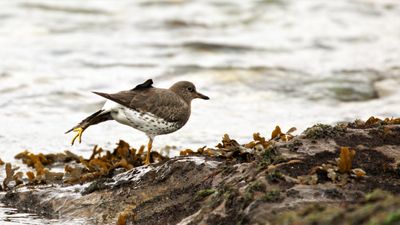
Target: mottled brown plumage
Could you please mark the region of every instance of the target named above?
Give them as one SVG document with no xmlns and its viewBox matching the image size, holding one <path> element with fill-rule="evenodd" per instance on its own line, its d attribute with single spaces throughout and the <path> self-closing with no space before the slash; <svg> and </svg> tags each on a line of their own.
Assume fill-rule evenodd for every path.
<svg viewBox="0 0 400 225">
<path fill-rule="evenodd" d="M 209 99 L 208 97 L 197 92 L 195 87 L 191 82 L 185 81 L 177 82 L 168 89 L 156 88 L 152 86 L 153 82 L 150 79 L 145 82 L 128 91 L 123 91 L 112 94 L 97 92 L 93 92 L 115 103 L 107 104 L 100 110 L 79 123 L 79 124 L 67 132 L 74 130 L 79 134 L 74 138 L 72 144 L 77 137 L 81 138 L 82 132 L 89 126 L 102 122 L 113 119 L 121 123 L 142 131 L 146 133 L 150 140 L 149 145 L 149 149 L 151 149 L 151 144 L 155 136 L 163 134 L 171 133 L 179 129 L 187 123 L 191 113 L 191 101 L 196 98 Z M 150 162 L 147 155 L 146 163 Z"/>
<path fill-rule="evenodd" d="M 156 116 L 164 119 L 169 122 L 176 122 L 180 123 L 185 124 L 188 119 L 190 115 L 190 103 L 186 102 L 179 96 L 170 90 L 169 89 L 147 88 L 149 89 L 133 90 L 127 91 L 123 91 L 113 94 L 107 94 L 105 93 L 93 92 L 103 97 L 118 103 L 124 106 L 142 113 L 150 112 Z"/>
</svg>

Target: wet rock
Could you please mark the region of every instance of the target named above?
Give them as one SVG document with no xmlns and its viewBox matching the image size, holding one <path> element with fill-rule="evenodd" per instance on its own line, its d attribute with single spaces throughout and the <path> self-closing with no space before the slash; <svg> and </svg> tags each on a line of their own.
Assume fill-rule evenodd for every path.
<svg viewBox="0 0 400 225">
<path fill-rule="evenodd" d="M 107 185 L 107 182 L 113 182 L 114 180 L 110 178 L 103 178 L 94 181 L 87 187 L 83 189 L 82 194 L 82 195 L 86 195 L 92 193 L 96 191 L 98 191 L 109 188 L 111 186 Z"/>
<path fill-rule="evenodd" d="M 268 140 L 255 133 L 252 142 L 242 145 L 225 135 L 222 142 L 214 149 L 204 147 L 196 151 L 190 150 L 181 151 L 183 155 L 146 166 L 137 166 L 124 172 L 120 169 L 107 173 L 107 177 L 94 178 L 89 182 L 70 184 L 34 185 L 11 188 L 1 200 L 8 205 L 49 217 L 86 219 L 88 224 L 169 224 L 344 224 L 344 220 L 351 224 L 373 223 L 378 224 L 395 224 L 399 222 L 400 182 L 400 125 L 396 124 L 398 120 L 378 120 L 372 119 L 368 121 L 330 126 L 319 124 L 305 131 L 302 135 L 293 136 L 288 133 L 277 132 Z"/>
<path fill-rule="evenodd" d="M 6 204 L 29 210 L 48 217 L 62 215 L 63 217 L 88 218 L 88 223 L 115 224 L 120 214 L 128 214 L 127 221 L 134 221 L 139 224 L 156 224 L 160 222 L 158 218 L 163 218 L 171 224 L 177 223 L 180 219 L 189 215 L 200 207 L 195 197 L 199 191 L 209 188 L 213 173 L 220 162 L 207 160 L 203 157 L 180 157 L 166 162 L 156 167 L 150 166 L 142 166 L 117 175 L 112 179 L 100 179 L 84 185 L 63 186 L 46 186 L 29 189 L 21 189 L 16 192 L 8 192 L 3 199 Z M 185 210 L 177 210 L 182 205 L 186 205 Z"/>
</svg>

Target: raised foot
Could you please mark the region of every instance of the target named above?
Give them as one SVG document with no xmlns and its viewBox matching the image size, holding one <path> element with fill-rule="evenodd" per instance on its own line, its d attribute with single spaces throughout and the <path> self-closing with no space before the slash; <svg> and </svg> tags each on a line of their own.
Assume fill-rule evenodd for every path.
<svg viewBox="0 0 400 225">
<path fill-rule="evenodd" d="M 76 139 L 79 138 L 79 143 L 81 143 L 82 137 L 82 136 L 84 129 L 80 127 L 73 129 L 73 132 L 76 132 L 76 134 L 72 140 L 71 145 L 73 145 Z"/>
</svg>

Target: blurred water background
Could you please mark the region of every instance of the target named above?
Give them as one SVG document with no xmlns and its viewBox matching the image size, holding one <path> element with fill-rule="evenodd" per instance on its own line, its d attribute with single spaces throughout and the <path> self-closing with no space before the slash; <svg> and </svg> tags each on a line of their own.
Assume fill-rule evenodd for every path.
<svg viewBox="0 0 400 225">
<path fill-rule="evenodd" d="M 115 92 L 132 88 L 149 78 L 153 78 L 156 87 L 168 87 L 178 80 L 188 80 L 195 83 L 199 91 L 211 97 L 210 101 L 197 100 L 193 104 L 191 117 L 187 125 L 178 132 L 155 138 L 154 149 L 161 149 L 167 145 L 195 149 L 204 145 L 212 146 L 219 142 L 224 132 L 241 142 L 250 141 L 253 131 L 268 136 L 277 124 L 284 130 L 294 126 L 300 131 L 316 123 L 331 123 L 359 118 L 366 119 L 372 115 L 383 117 L 399 117 L 400 111 L 400 2 L 396 0 L 270 0 L 248 1 L 233 0 L 219 1 L 196 0 L 144 1 L 77 1 L 14 0 L 0 2 L 0 158 L 4 161 L 16 163 L 14 155 L 24 149 L 42 153 L 59 152 L 67 149 L 87 157 L 95 144 L 110 149 L 120 138 L 137 147 L 147 142 L 146 135 L 112 121 L 92 127 L 84 132 L 82 144 L 70 147 L 71 136 L 63 133 L 88 115 L 102 107 L 104 100 L 90 91 Z M 4 176 L 4 169 L 0 168 L 0 175 Z"/>
</svg>

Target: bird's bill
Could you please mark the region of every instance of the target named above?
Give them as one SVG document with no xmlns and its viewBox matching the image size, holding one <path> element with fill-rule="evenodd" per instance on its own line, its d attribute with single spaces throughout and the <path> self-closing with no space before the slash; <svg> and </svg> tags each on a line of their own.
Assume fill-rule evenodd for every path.
<svg viewBox="0 0 400 225">
<path fill-rule="evenodd" d="M 210 98 L 207 96 L 197 92 L 196 95 L 197 98 L 200 98 L 205 100 L 209 100 Z"/>
</svg>

